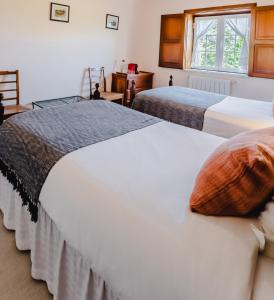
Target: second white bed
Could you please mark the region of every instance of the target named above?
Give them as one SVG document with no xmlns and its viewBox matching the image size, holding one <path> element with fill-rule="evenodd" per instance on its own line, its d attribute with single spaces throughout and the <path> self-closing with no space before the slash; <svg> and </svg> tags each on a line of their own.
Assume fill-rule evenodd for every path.
<svg viewBox="0 0 274 300">
<path fill-rule="evenodd" d="M 267 102 L 221 95 L 203 91 L 177 86 L 171 87 L 162 87 L 149 90 L 138 93 L 133 102 L 133 108 L 140 111 L 163 119 L 174 123 L 193 128 L 212 134 L 223 137 L 228 138 L 232 137 L 239 133 L 249 130 L 264 128 L 274 126 L 274 119 L 272 106 L 272 102 Z"/>
<path fill-rule="evenodd" d="M 238 134 L 245 131 L 250 130 L 263 128 L 270 127 L 274 126 L 274 117 L 272 113 L 272 103 L 270 102 L 259 101 L 247 99 L 232 97 L 228 96 L 222 101 L 208 108 L 205 114 L 203 131 L 209 133 L 219 136 L 229 138 Z"/>
</svg>

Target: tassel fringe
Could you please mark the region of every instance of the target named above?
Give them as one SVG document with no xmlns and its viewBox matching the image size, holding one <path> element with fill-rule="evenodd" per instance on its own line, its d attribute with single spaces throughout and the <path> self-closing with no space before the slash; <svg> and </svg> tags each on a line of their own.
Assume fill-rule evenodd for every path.
<svg viewBox="0 0 274 300">
<path fill-rule="evenodd" d="M 18 177 L 14 171 L 13 171 L 8 167 L 7 167 L 5 163 L 0 159 L 0 170 L 2 174 L 12 185 L 14 190 L 18 192 L 22 200 L 22 206 L 26 206 L 31 216 L 31 221 L 35 223 L 37 223 L 38 219 L 38 202 L 34 204 L 34 201 L 32 201 L 31 197 L 25 189 L 23 185 Z"/>
</svg>

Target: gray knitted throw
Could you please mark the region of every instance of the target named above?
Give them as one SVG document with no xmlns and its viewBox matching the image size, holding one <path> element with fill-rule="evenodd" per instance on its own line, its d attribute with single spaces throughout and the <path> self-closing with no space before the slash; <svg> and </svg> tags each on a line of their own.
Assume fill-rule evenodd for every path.
<svg viewBox="0 0 274 300">
<path fill-rule="evenodd" d="M 125 108 L 117 104 L 110 103 L 105 101 L 83 101 L 83 102 L 57 107 L 30 111 L 26 113 L 19 114 L 7 120 L 0 128 L 0 169 L 2 173 L 19 193 L 23 201 L 23 205 L 27 206 L 30 213 L 32 221 L 37 222 L 38 214 L 39 196 L 44 183 L 52 167 L 65 155 L 81 148 L 143 128 L 155 124 L 161 121 L 159 119 Z"/>
<path fill-rule="evenodd" d="M 133 109 L 175 123 L 199 130 L 203 130 L 205 112 L 209 107 L 222 101 L 227 96 L 223 95 L 220 95 L 203 91 L 191 89 L 183 87 L 175 87 L 165 87 L 144 91 L 137 94 L 133 102 Z"/>
</svg>

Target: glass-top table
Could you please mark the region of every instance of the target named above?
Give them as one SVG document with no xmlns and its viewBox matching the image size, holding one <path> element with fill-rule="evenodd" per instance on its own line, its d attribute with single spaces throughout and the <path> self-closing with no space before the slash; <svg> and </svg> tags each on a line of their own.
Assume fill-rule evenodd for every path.
<svg viewBox="0 0 274 300">
<path fill-rule="evenodd" d="M 63 105 L 75 103 L 83 101 L 84 101 L 88 100 L 80 96 L 69 96 L 71 97 L 67 97 L 54 99 L 39 101 L 32 102 L 33 109 L 40 108 L 54 107 Z"/>
</svg>

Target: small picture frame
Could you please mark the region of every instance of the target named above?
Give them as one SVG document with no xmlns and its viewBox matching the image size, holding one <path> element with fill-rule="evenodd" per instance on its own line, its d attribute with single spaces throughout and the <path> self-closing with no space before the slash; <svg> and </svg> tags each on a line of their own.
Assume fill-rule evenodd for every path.
<svg viewBox="0 0 274 300">
<path fill-rule="evenodd" d="M 61 4 L 55 3 L 52 2 L 50 8 L 50 19 L 51 21 L 64 22 L 69 23 L 70 13 L 70 6 Z"/>
<path fill-rule="evenodd" d="M 107 14 L 106 17 L 106 28 L 114 30 L 118 30 L 119 28 L 119 16 L 111 15 L 112 14 Z"/>
</svg>

